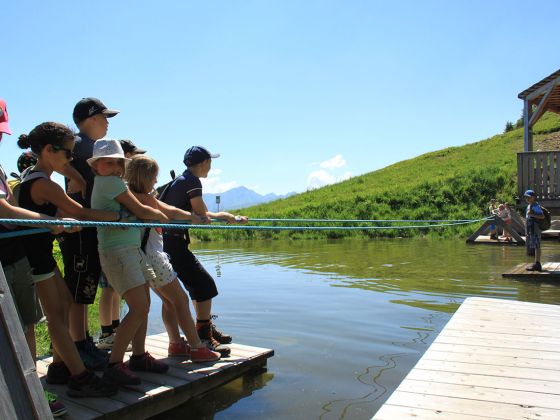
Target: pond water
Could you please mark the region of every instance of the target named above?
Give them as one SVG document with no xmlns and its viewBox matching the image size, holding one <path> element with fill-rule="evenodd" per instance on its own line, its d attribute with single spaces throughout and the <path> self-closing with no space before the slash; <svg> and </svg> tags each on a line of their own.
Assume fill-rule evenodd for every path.
<svg viewBox="0 0 560 420">
<path fill-rule="evenodd" d="M 275 356 L 268 360 L 267 370 L 246 375 L 202 397 L 158 418 L 229 419 L 370 419 L 415 364 L 466 297 L 479 296 L 554 304 L 560 303 L 560 285 L 503 279 L 501 273 L 526 260 L 524 247 L 503 247 L 465 244 L 463 240 L 393 239 L 382 240 L 237 242 L 196 244 L 192 249 L 217 281 L 220 294 L 214 302 L 214 313 L 220 315 L 216 324 L 239 343 L 275 349 Z M 149 334 L 164 331 L 160 315 L 160 302 L 154 297 L 150 315 Z M 560 261 L 560 244 L 555 241 L 543 242 L 543 261 Z"/>
</svg>

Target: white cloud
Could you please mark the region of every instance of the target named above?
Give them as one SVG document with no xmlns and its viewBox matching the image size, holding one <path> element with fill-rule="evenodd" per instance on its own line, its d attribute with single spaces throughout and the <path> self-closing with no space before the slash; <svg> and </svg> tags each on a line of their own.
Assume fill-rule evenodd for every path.
<svg viewBox="0 0 560 420">
<path fill-rule="evenodd" d="M 309 174 L 307 182 L 307 188 L 310 189 L 320 188 L 320 187 L 331 184 L 335 182 L 335 177 L 324 170 L 319 170 L 313 172 Z"/>
<path fill-rule="evenodd" d="M 346 162 L 341 154 L 338 154 L 332 158 L 327 160 L 320 163 L 320 167 L 324 169 L 333 169 L 342 167 L 346 165 Z"/>
<path fill-rule="evenodd" d="M 352 176 L 352 172 L 345 172 L 338 180 L 338 182 L 350 179 L 353 175 Z"/>
<path fill-rule="evenodd" d="M 222 193 L 231 189 L 239 186 L 236 181 L 222 182 L 220 176 L 223 171 L 220 169 L 212 169 L 209 173 L 207 178 L 201 178 L 201 182 L 203 186 L 204 193 L 212 193 L 216 194 L 218 193 Z"/>
</svg>

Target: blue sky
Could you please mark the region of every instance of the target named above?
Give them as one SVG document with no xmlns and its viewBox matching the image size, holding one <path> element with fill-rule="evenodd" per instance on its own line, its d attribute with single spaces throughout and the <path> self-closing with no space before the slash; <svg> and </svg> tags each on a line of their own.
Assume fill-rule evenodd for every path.
<svg viewBox="0 0 560 420">
<path fill-rule="evenodd" d="M 237 0 L 201 2 L 185 1 L 30 1 L 22 0 L 2 4 L 2 63 L 0 94 L 8 103 L 13 136 L 5 136 L 0 147 L 0 161 L 8 172 L 15 170 L 15 162 L 21 151 L 16 146 L 17 135 L 31 130 L 38 123 L 51 120 L 72 125 L 71 115 L 74 104 L 84 96 L 95 96 L 122 113 L 110 121 L 108 138 L 131 138 L 159 162 L 161 169 L 160 181 L 167 181 L 169 169 L 183 170 L 182 157 L 186 148 L 197 143 L 222 154 L 205 185 L 206 192 L 220 192 L 241 184 L 262 193 L 300 191 L 375 170 L 425 152 L 476 141 L 502 132 L 506 121 L 518 119 L 523 105 L 516 94 L 558 69 L 556 34 L 560 4 L 555 1 L 373 1 Z"/>
</svg>

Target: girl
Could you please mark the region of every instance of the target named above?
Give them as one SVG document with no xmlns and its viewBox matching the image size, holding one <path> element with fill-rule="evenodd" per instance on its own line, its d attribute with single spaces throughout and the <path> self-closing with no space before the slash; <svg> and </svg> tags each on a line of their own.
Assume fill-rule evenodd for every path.
<svg viewBox="0 0 560 420">
<path fill-rule="evenodd" d="M 153 280 L 154 274 L 140 248 L 140 231 L 135 229 L 99 228 L 97 233 L 100 260 L 104 274 L 116 293 L 124 298 L 129 308 L 116 333 L 108 366 L 103 374 L 105 379 L 120 385 L 135 385 L 141 382 L 139 377 L 133 374 L 131 370 L 165 373 L 169 367 L 152 357 L 145 349 L 145 341 L 149 308 L 150 304 L 148 282 Z M 164 223 L 169 220 L 162 212 L 140 203 L 129 190 L 122 179 L 124 172 L 126 159 L 118 140 L 97 140 L 94 145 L 92 158 L 86 160 L 96 174 L 91 201 L 92 208 L 122 212 L 124 208 L 140 219 L 157 220 Z M 132 340 L 132 355 L 127 365 L 122 362 L 126 347 Z"/>
<path fill-rule="evenodd" d="M 175 313 L 180 327 L 186 335 L 189 345 L 178 335 L 169 334 L 169 356 L 189 356 L 193 362 L 214 361 L 220 359 L 220 354 L 211 350 L 202 343 L 199 337 L 192 317 L 189 310 L 189 302 L 188 297 L 179 283 L 167 255 L 163 250 L 163 241 L 161 229 L 146 229 L 143 236 L 142 246 L 157 277 L 150 284 L 156 294 L 162 299 L 163 307 Z M 190 220 L 197 224 L 202 222 L 200 217 L 161 202 L 150 194 L 154 189 L 159 169 L 157 163 L 148 156 L 134 156 L 127 166 L 125 176 L 129 188 L 141 203 L 161 211 L 170 219 Z"/>
<path fill-rule="evenodd" d="M 24 237 L 24 245 L 32 271 L 32 276 L 44 312 L 48 321 L 48 327 L 53 346 L 53 363 L 49 365 L 46 379 L 48 383 L 68 383 L 68 395 L 74 397 L 107 396 L 114 395 L 116 389 L 113 385 L 104 383 L 91 372 L 86 369 L 69 334 L 68 327 L 68 314 L 71 298 L 69 291 L 63 280 L 52 253 L 53 237 L 49 232 Z M 85 208 L 67 196 L 62 188 L 49 178 L 54 171 L 61 173 L 67 168 L 71 159 L 74 145 L 74 134 L 62 124 L 47 122 L 37 126 L 27 135 L 21 135 L 17 144 L 23 148 L 30 148 L 38 157 L 37 163 L 23 178 L 20 188 L 19 203 L 21 207 L 51 216 L 61 213 L 74 218 L 92 220 L 114 221 L 119 219 L 119 213 L 114 211 L 97 211 Z"/>
</svg>

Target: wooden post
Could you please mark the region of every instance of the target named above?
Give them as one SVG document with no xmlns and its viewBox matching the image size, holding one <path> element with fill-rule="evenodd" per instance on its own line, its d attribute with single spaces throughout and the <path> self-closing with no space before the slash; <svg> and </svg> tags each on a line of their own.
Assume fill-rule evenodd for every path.
<svg viewBox="0 0 560 420">
<path fill-rule="evenodd" d="M 533 146 L 532 129 L 530 125 L 530 122 L 532 114 L 532 106 L 526 98 L 524 101 L 524 110 L 523 114 L 524 130 L 524 152 L 533 151 Z"/>
<path fill-rule="evenodd" d="M 0 264 L 0 408 L 0 419 L 53 419 L 52 415 L 45 397 L 44 392 L 36 372 L 36 368 L 29 350 L 3 270 Z"/>
</svg>

